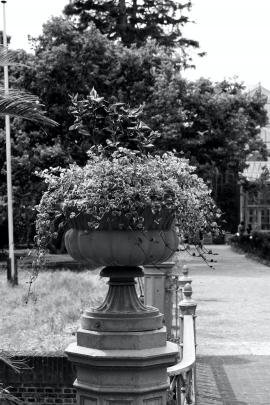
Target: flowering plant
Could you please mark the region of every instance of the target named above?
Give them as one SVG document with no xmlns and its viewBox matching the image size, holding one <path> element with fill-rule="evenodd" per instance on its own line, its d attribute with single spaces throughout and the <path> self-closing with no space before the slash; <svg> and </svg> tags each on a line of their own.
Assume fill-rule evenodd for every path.
<svg viewBox="0 0 270 405">
<path fill-rule="evenodd" d="M 108 158 L 104 152 L 104 148 L 99 147 L 98 151 L 90 150 L 88 163 L 83 167 L 74 164 L 64 170 L 60 168 L 42 171 L 42 176 L 48 185 L 48 189 L 44 194 L 38 207 L 37 232 L 38 244 L 42 247 L 46 247 L 53 236 L 57 236 L 56 224 L 59 228 L 65 226 L 92 231 L 97 230 L 139 230 L 144 231 L 156 229 L 169 229 L 174 222 L 182 234 L 192 235 L 213 220 L 214 206 L 210 195 L 210 191 L 201 179 L 194 172 L 194 167 L 189 166 L 186 160 L 178 158 L 171 152 L 160 155 L 142 154 L 120 147 Z"/>
<path fill-rule="evenodd" d="M 60 228 L 68 229 L 73 228 L 89 231 L 118 230 L 130 230 L 146 232 L 148 230 L 167 230 L 174 224 L 182 235 L 193 235 L 213 221 L 215 213 L 215 207 L 208 188 L 194 172 L 195 168 L 188 165 L 187 160 L 178 158 L 172 151 L 161 155 L 149 153 L 158 134 L 154 132 L 139 120 L 140 109 L 133 110 L 121 103 L 111 104 L 98 96 L 94 88 L 85 100 L 73 98 L 71 111 L 75 117 L 75 122 L 71 129 L 91 137 L 93 146 L 88 153 L 88 160 L 84 168 L 74 163 L 67 168 L 46 169 L 41 174 L 48 186 L 37 209 L 38 213 L 36 225 L 37 229 L 36 240 L 40 250 L 45 250 L 53 237 L 57 237 Z"/>
</svg>

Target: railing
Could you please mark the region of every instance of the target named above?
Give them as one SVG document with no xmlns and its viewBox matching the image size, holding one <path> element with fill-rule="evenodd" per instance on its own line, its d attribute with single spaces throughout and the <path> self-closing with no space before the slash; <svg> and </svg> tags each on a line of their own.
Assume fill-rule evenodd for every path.
<svg viewBox="0 0 270 405">
<path fill-rule="evenodd" d="M 190 283 L 186 283 L 181 292 L 183 295 L 179 305 L 180 313 L 180 329 L 179 327 L 180 335 L 180 356 L 181 360 L 175 365 L 168 368 L 167 370 L 170 380 L 169 399 L 169 403 L 179 405 L 195 405 L 196 401 L 196 351 L 195 314 L 197 304 L 192 299 L 192 289 Z"/>
<path fill-rule="evenodd" d="M 182 275 L 174 274 L 171 278 L 171 285 L 173 286 L 174 296 L 174 302 L 171 309 L 173 319 L 172 322 L 172 328 L 170 331 L 170 335 L 171 339 L 177 342 L 180 338 L 180 329 L 181 331 L 179 320 L 180 320 L 179 303 L 184 299 L 183 290 L 187 283 L 192 284 L 192 279 L 188 276 L 189 270 L 188 265 L 184 265 L 182 269 Z"/>
<path fill-rule="evenodd" d="M 144 287 L 140 285 L 140 295 L 144 291 L 144 300 L 147 305 L 158 307 L 165 316 L 165 322 L 167 329 L 167 339 L 179 344 L 179 355 L 180 361 L 175 365 L 168 368 L 168 375 L 170 379 L 169 398 L 168 405 L 195 405 L 196 401 L 196 350 L 195 317 L 196 304 L 191 298 L 192 294 L 192 290 L 191 286 L 192 280 L 189 276 L 189 268 L 184 264 L 181 275 L 177 271 L 173 271 L 174 263 L 163 263 L 157 266 L 145 266 L 145 270 Z"/>
</svg>

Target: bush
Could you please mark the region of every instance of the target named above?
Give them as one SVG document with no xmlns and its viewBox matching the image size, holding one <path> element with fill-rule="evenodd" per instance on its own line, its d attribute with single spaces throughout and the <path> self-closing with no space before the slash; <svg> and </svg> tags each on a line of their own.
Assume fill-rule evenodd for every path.
<svg viewBox="0 0 270 405">
<path fill-rule="evenodd" d="M 262 259 L 270 261 L 270 231 L 254 231 L 251 235 L 233 236 L 230 240 L 231 245 L 241 249 L 245 252 L 252 254 Z"/>
</svg>

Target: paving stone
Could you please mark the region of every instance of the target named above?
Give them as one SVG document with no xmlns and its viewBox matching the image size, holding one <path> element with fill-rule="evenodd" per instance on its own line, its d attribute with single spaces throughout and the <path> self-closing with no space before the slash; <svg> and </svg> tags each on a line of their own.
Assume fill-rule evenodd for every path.
<svg viewBox="0 0 270 405">
<path fill-rule="evenodd" d="M 197 400 L 196 405 L 270 405 L 270 356 L 199 356 L 197 360 Z"/>
</svg>

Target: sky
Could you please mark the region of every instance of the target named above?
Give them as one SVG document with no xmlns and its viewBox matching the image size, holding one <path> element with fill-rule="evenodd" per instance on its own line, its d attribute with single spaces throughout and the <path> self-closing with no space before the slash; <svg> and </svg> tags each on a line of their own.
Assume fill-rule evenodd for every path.
<svg viewBox="0 0 270 405">
<path fill-rule="evenodd" d="M 30 51 L 31 49 L 28 40 L 28 35 L 35 37 L 42 33 L 42 25 L 52 16 L 60 16 L 64 6 L 70 1 L 66 0 L 7 0 L 6 7 L 6 20 L 7 34 L 11 36 L 11 48 L 22 48 Z M 3 30 L 2 4 L 0 4 L 0 29 Z"/>
<path fill-rule="evenodd" d="M 192 71 L 187 72 L 186 76 L 193 80 L 202 77 L 209 78 L 214 81 L 218 81 L 228 78 L 238 77 L 239 81 L 243 81 L 249 88 L 255 86 L 259 83 L 270 90 L 270 0 L 192 0 L 193 6 L 190 15 L 190 19 L 196 21 L 196 24 L 188 24 L 184 30 L 184 35 L 197 40 L 200 42 L 201 50 L 207 52 L 207 56 L 195 60 L 196 69 Z"/>
<path fill-rule="evenodd" d="M 200 41 L 200 50 L 207 52 L 207 56 L 200 58 L 193 58 L 197 69 L 186 71 L 183 75 L 194 81 L 202 76 L 215 81 L 237 77 L 239 81 L 243 81 L 249 89 L 260 83 L 270 90 L 270 54 L 269 50 L 270 40 L 270 0 L 219 0 L 192 0 L 193 5 L 189 15 L 194 24 L 187 24 L 183 29 L 183 33 L 187 37 Z M 27 39 L 28 35 L 37 36 L 42 32 L 42 25 L 53 15 L 60 15 L 64 6 L 69 0 L 7 0 L 6 9 L 7 33 L 12 36 L 11 48 L 23 48 L 30 51 L 30 47 Z M 0 12 L 0 29 L 2 29 L 2 12 Z"/>
</svg>

